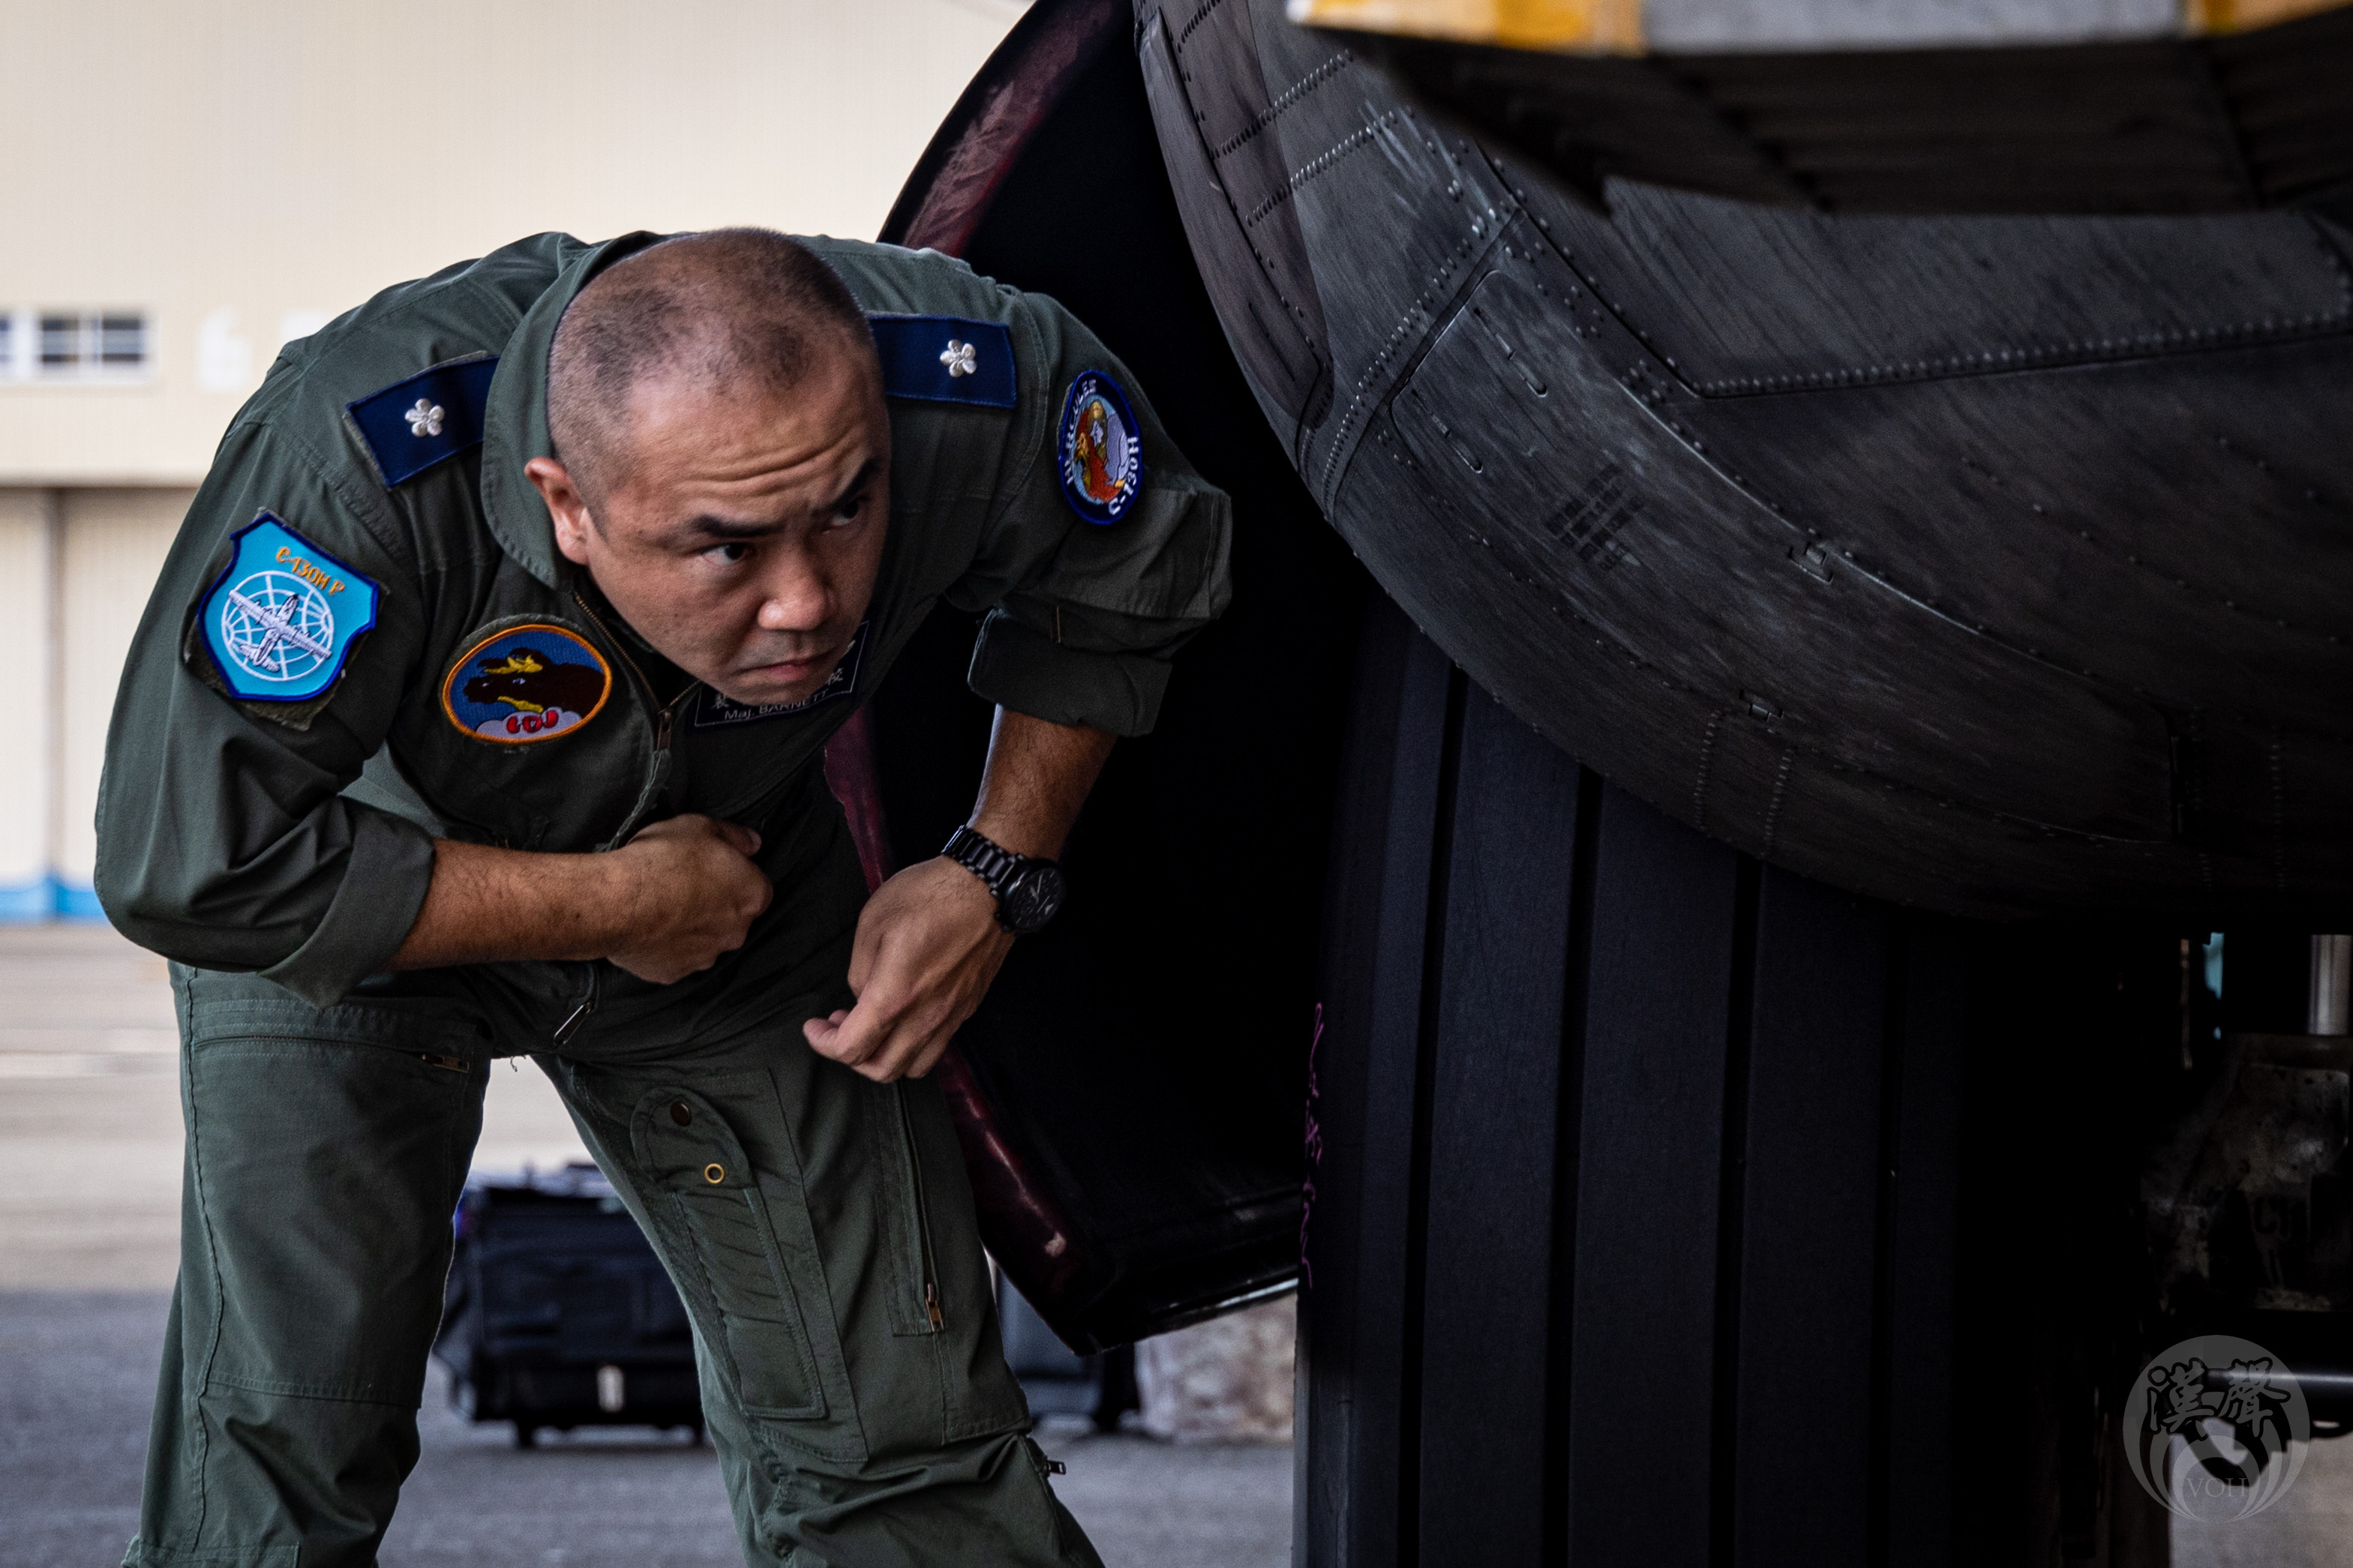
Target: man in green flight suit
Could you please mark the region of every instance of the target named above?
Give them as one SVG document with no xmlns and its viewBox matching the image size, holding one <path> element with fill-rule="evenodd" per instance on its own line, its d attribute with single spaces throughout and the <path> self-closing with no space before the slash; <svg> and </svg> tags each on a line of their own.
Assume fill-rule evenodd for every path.
<svg viewBox="0 0 2353 1568">
<path fill-rule="evenodd" d="M 695 1324 L 703 1400 L 752 1564 L 1095 1564 L 1093 1550 L 1053 1497 L 1000 1347 L 968 1190 L 943 1101 L 923 1079 L 1010 949 L 1059 903 L 1060 846 L 1114 739 L 1152 726 L 1176 647 L 1224 607 L 1230 510 L 1174 448 L 1115 360 L 1057 304 L 998 287 L 938 254 L 737 230 L 590 245 L 544 235 L 380 295 L 288 351 L 229 429 L 147 607 L 121 683 L 100 793 L 98 889 L 115 924 L 174 963 L 187 1141 L 182 1255 L 132 1563 L 370 1564 L 417 1450 L 415 1418 L 491 1060 L 533 1053 L 676 1281 Z M 986 612 L 968 680 L 999 706 L 979 801 L 949 848 L 869 898 L 820 751 L 936 603 Z"/>
</svg>

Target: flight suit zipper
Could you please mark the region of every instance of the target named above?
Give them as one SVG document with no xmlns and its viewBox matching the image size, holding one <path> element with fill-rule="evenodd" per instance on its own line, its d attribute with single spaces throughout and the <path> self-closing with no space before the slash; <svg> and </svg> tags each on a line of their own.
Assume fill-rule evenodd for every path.
<svg viewBox="0 0 2353 1568">
<path fill-rule="evenodd" d="M 589 981 L 587 992 L 582 1000 L 557 1026 L 553 1035 L 553 1044 L 559 1047 L 567 1044 L 578 1032 L 596 1008 L 601 994 L 601 961 L 591 961 L 589 966 Z"/>
<path fill-rule="evenodd" d="M 907 1107 L 903 1085 L 897 1085 L 896 1095 L 908 1158 L 913 1204 L 919 1268 L 925 1316 L 932 1332 L 941 1331 L 944 1326 L 937 1286 L 920 1157 L 912 1116 Z"/>
<path fill-rule="evenodd" d="M 685 688 L 667 704 L 661 704 L 649 680 L 628 652 L 626 641 L 617 636 L 581 594 L 574 593 L 574 601 L 586 618 L 601 632 L 656 711 L 654 745 L 648 777 L 639 797 L 618 829 L 602 847 L 617 847 L 635 831 L 658 797 L 669 772 L 670 740 L 677 714 L 700 688 L 701 682 L 690 679 Z"/>
<path fill-rule="evenodd" d="M 626 842 L 659 796 L 669 772 L 670 741 L 675 717 L 701 683 L 691 680 L 669 704 L 660 704 L 650 682 L 628 653 L 625 640 L 617 637 L 581 594 L 574 593 L 574 601 L 586 617 L 603 635 L 649 702 L 657 703 L 654 744 L 647 778 L 639 797 L 617 832 L 601 847 L 607 850 Z M 588 993 L 555 1029 L 553 1042 L 559 1047 L 568 1043 L 595 1012 L 601 997 L 602 960 L 591 962 Z"/>
</svg>

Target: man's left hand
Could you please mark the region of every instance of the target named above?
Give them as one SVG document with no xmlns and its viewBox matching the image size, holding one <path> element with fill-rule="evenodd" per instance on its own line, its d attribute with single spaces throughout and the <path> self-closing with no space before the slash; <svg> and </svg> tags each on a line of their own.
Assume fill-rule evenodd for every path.
<svg viewBox="0 0 2353 1568">
<path fill-rule="evenodd" d="M 890 878 L 867 901 L 858 924 L 848 978 L 857 1000 L 855 1007 L 803 1024 L 812 1048 L 880 1083 L 924 1075 L 934 1066 L 956 1031 L 976 1008 L 1012 946 L 1013 937 L 997 924 L 996 897 L 977 877 L 955 861 L 938 857 Z"/>
</svg>

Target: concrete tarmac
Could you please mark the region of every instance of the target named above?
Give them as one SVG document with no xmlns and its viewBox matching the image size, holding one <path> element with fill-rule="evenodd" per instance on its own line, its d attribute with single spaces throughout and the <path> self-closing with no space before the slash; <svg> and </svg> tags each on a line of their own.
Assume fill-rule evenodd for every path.
<svg viewBox="0 0 2353 1568">
<path fill-rule="evenodd" d="M 176 1256 L 181 1152 L 174 1019 L 164 964 L 101 927 L 0 928 L 0 1568 L 102 1568 L 118 1563 L 135 1529 L 147 1427 Z M 472 1426 L 451 1411 L 438 1365 L 420 1418 L 421 1456 L 381 1555 L 394 1568 L 728 1568 L 742 1562 L 713 1454 L 670 1435 L 636 1428 L 543 1436 L 539 1449 L 516 1451 L 507 1425 Z M 1289 1560 L 1292 1453 L 1287 1447 L 1178 1447 L 1049 1427 L 1040 1441 L 1070 1468 L 1055 1487 L 1113 1568 L 1274 1568 Z M 478 1167 L 503 1171 L 586 1158 L 550 1085 L 526 1063 L 492 1069 Z"/>
<path fill-rule="evenodd" d="M 163 963 L 101 927 L 0 928 L 0 1568 L 100 1568 L 117 1562 L 134 1528 L 148 1412 L 176 1250 L 181 1142 L 173 1010 Z M 723 1568 L 740 1562 L 713 1458 L 659 1433 L 624 1430 L 544 1437 L 542 1449 L 516 1452 L 506 1426 L 474 1427 L 449 1412 L 438 1372 L 420 1420 L 422 1456 L 382 1555 L 386 1564 L 476 1568 L 556 1563 L 577 1568 Z M 1113 1568 L 1273 1568 L 1289 1561 L 1292 1452 L 1286 1447 L 1174 1447 L 1140 1437 L 1045 1431 L 1044 1445 L 1071 1467 L 1056 1489 Z M 2300 1478 L 2276 1506 L 2246 1521 L 2175 1526 L 2175 1568 L 2353 1568 L 2353 1438 L 2312 1445 Z M 527 1064 L 492 1070 L 479 1166 L 503 1170 L 586 1157 L 550 1086 Z"/>
<path fill-rule="evenodd" d="M 506 1424 L 471 1425 L 450 1410 L 438 1365 L 420 1420 L 421 1455 L 381 1554 L 394 1568 L 506 1568 L 542 1563 L 575 1568 L 730 1568 L 741 1560 L 713 1452 L 672 1434 L 628 1427 L 542 1436 L 540 1448 L 517 1451 Z M 136 1528 L 140 1475 L 168 1296 L 158 1292 L 52 1292 L 0 1294 L 0 1568 L 100 1568 L 117 1563 Z M 1070 1468 L 1055 1486 L 1112 1568 L 1276 1568 L 1289 1560 L 1291 1451 L 1276 1447 L 1175 1447 L 1145 1438 L 1047 1428 L 1042 1445 Z"/>
</svg>

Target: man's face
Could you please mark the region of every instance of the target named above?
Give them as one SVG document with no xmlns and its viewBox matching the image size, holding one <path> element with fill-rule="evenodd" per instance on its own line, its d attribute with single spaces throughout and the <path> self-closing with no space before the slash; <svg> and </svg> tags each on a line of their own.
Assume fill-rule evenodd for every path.
<svg viewBox="0 0 2353 1568">
<path fill-rule="evenodd" d="M 561 463 L 537 458 L 525 469 L 549 505 L 561 552 L 587 569 L 602 593 L 644 639 L 682 669 L 740 703 L 795 702 L 813 695 L 833 672 L 868 608 L 889 520 L 890 426 L 873 360 L 845 342 L 782 397 L 737 400 L 667 377 L 637 389 L 624 451 L 603 455 L 610 490 L 592 510 Z"/>
</svg>

